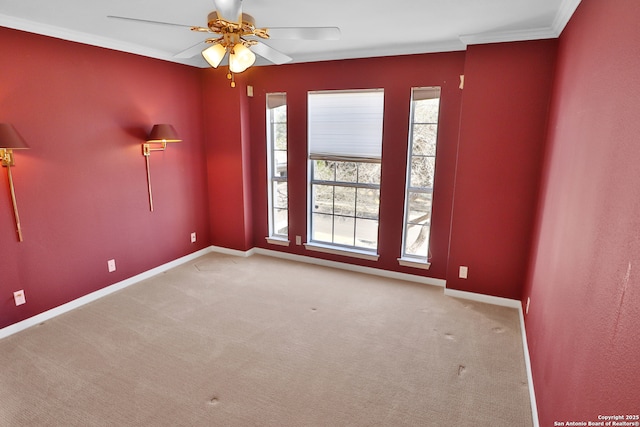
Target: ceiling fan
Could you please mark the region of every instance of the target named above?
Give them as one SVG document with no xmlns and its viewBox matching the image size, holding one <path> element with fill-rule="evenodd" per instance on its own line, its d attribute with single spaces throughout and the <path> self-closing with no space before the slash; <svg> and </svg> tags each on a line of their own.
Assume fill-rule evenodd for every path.
<svg viewBox="0 0 640 427">
<path fill-rule="evenodd" d="M 329 40 L 339 40 L 341 30 L 337 27 L 294 27 L 260 28 L 255 26 L 255 20 L 252 16 L 242 12 L 242 0 L 213 0 L 216 9 L 208 14 L 207 27 L 195 26 L 109 15 L 109 18 L 155 24 L 186 27 L 195 32 L 215 35 L 174 55 L 177 58 L 190 58 L 200 53 L 212 67 L 217 68 L 228 52 L 229 73 L 228 78 L 232 81 L 230 86 L 235 87 L 233 74 L 243 72 L 255 63 L 255 53 L 275 64 L 283 64 L 293 60 L 289 56 L 261 42 L 260 39 L 278 38 L 284 39 Z M 203 44 L 211 45 L 205 50 Z"/>
</svg>

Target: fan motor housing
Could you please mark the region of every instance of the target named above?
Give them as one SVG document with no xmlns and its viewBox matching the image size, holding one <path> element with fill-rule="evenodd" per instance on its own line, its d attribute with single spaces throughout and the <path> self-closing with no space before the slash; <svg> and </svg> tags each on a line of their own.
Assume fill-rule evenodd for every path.
<svg viewBox="0 0 640 427">
<path fill-rule="evenodd" d="M 210 27 L 219 28 L 221 22 L 229 23 L 230 22 L 219 16 L 218 11 L 211 11 L 208 16 L 208 26 Z M 243 26 L 249 25 L 255 27 L 255 20 L 250 14 L 242 13 L 241 17 Z"/>
</svg>

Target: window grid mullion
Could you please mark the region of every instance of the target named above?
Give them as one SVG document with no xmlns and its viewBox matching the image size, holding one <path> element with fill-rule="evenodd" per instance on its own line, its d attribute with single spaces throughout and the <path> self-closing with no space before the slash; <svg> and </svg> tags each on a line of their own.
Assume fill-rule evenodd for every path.
<svg viewBox="0 0 640 427">
<path fill-rule="evenodd" d="M 354 191 L 355 191 L 353 211 L 354 216 L 353 223 L 353 240 L 354 246 L 356 243 L 357 221 L 358 215 L 357 211 L 358 207 L 358 187 L 356 187 Z M 356 183 L 360 183 L 360 164 L 356 164 Z"/>
<path fill-rule="evenodd" d="M 331 239 L 332 243 L 335 243 L 335 220 L 336 216 L 335 209 L 335 187 L 336 186 L 332 187 L 332 222 Z"/>
<path fill-rule="evenodd" d="M 357 219 L 356 221 L 357 216 L 357 212 L 358 192 L 356 187 L 354 190 L 355 194 L 354 195 L 353 218 L 353 243 L 355 246 L 356 242 L 356 225 Z"/>
<path fill-rule="evenodd" d="M 337 186 L 354 188 L 373 189 L 380 189 L 380 184 L 357 183 L 338 181 L 315 180 L 311 180 L 313 185 L 322 185 Z"/>
</svg>

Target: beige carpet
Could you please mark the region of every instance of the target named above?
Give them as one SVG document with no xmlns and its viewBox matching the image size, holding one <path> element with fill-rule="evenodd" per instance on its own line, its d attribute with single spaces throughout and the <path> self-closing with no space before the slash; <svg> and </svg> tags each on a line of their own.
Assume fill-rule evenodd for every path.
<svg viewBox="0 0 640 427">
<path fill-rule="evenodd" d="M 0 341 L 0 426 L 532 426 L 532 421 L 517 310 L 445 297 L 440 288 L 255 255 L 247 258 L 210 254 Z"/>
</svg>

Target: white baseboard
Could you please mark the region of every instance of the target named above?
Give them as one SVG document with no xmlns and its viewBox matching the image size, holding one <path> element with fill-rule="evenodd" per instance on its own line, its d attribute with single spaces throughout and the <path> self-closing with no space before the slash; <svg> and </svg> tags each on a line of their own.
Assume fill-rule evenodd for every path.
<svg viewBox="0 0 640 427">
<path fill-rule="evenodd" d="M 132 285 L 202 256 L 213 250 L 209 247 L 185 256 L 111 285 L 93 292 L 49 310 L 19 322 L 0 329 L 0 339 L 4 338 L 31 327 L 39 324 L 67 312 Z"/>
<path fill-rule="evenodd" d="M 366 267 L 331 261 L 259 248 L 253 248 L 247 251 L 243 251 L 215 246 L 211 246 L 180 258 L 93 292 L 24 320 L 0 329 L 0 339 L 4 338 L 46 321 L 139 282 L 207 254 L 213 252 L 243 257 L 259 254 L 302 262 L 359 272 L 397 279 L 444 287 L 447 281 L 442 280 Z"/>
<path fill-rule="evenodd" d="M 453 289 L 445 288 L 444 293 L 445 295 L 458 298 L 471 300 L 490 304 L 495 305 L 513 308 L 521 307 L 521 302 L 517 300 L 481 294 L 466 291 L 462 291 Z"/>
<path fill-rule="evenodd" d="M 522 307 L 522 303 L 518 300 L 492 296 L 464 291 L 445 288 L 444 293 L 449 296 L 458 298 L 471 300 L 490 304 L 514 308 L 518 310 L 521 331 L 523 351 L 530 397 L 530 402 L 534 427 L 539 427 L 539 423 L 536 398 L 535 395 L 529 351 L 523 312 Z"/>
<path fill-rule="evenodd" d="M 527 338 L 523 311 L 521 304 L 518 308 L 521 328 L 521 332 L 523 343 L 524 358 L 528 382 L 530 399 L 533 422 L 533 427 L 539 427 L 539 422 L 536 397 L 534 387 L 531 364 Z"/>
<path fill-rule="evenodd" d="M 243 257 L 247 257 L 253 255 L 255 252 L 255 248 L 253 248 L 247 251 L 243 251 L 216 246 L 210 246 L 209 248 L 210 252 L 214 252 L 223 254 L 236 256 Z"/>
<path fill-rule="evenodd" d="M 415 282 L 434 286 L 443 287 L 447 284 L 445 280 L 426 277 L 403 273 L 356 265 L 300 255 L 260 248 L 254 248 L 246 253 L 263 255 L 317 265 L 347 270 L 389 278 Z"/>
</svg>

